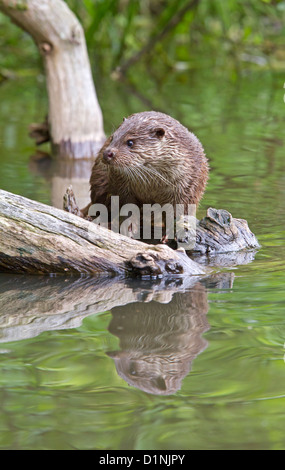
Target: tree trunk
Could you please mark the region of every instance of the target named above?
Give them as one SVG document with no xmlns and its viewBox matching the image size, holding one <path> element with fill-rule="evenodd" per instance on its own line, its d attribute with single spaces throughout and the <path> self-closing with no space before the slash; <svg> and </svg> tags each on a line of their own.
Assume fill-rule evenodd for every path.
<svg viewBox="0 0 285 470">
<path fill-rule="evenodd" d="M 103 128 L 102 114 L 97 98 L 88 57 L 83 29 L 75 16 L 69 9 L 65 2 L 61 0 L 0 0 L 0 10 L 7 15 L 19 26 L 30 34 L 34 40 L 42 55 L 45 63 L 49 101 L 49 122 L 51 139 L 57 153 L 64 156 L 79 158 L 89 158 L 96 155 L 98 150 L 105 138 Z"/>
</svg>

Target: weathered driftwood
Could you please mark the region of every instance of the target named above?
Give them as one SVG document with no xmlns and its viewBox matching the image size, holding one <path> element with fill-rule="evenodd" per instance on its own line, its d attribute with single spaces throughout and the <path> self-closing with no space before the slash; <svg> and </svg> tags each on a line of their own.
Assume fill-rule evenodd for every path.
<svg viewBox="0 0 285 470">
<path fill-rule="evenodd" d="M 151 246 L 110 231 L 68 213 L 4 191 L 0 191 L 0 271 L 5 272 L 30 273 L 54 273 L 119 274 L 123 275 L 132 274 L 146 275 L 155 277 L 170 274 L 204 274 L 204 270 L 181 252 L 173 250 L 164 245 Z M 258 248 L 258 242 L 248 227 L 246 221 L 234 218 L 226 211 L 218 211 L 214 209 L 208 209 L 206 217 L 197 223 L 197 241 L 192 253 L 207 254 L 232 252 L 252 248 Z"/>
<path fill-rule="evenodd" d="M 256 252 L 260 247 L 256 237 L 249 228 L 246 220 L 242 219 L 233 218 L 229 212 L 223 209 L 219 210 L 212 208 L 208 208 L 206 216 L 202 220 L 197 220 L 196 229 L 196 242 L 194 248 L 187 253 L 193 259 L 201 264 L 205 264 L 209 266 L 222 267 L 226 267 L 247 264 L 253 261 Z"/>
<path fill-rule="evenodd" d="M 250 231 L 246 220 L 242 219 L 233 218 L 231 214 L 226 210 L 217 210 L 213 208 L 208 208 L 206 217 L 197 222 L 197 232 L 196 243 L 193 252 L 201 254 L 213 254 L 231 252 L 235 252 L 249 248 L 256 249 L 260 247 L 257 239 L 254 234 Z"/>
<path fill-rule="evenodd" d="M 183 252 L 175 251 L 164 245 L 151 246 L 113 232 L 69 213 L 2 190 L 0 190 L 0 272 L 29 273 L 49 274 L 54 273 L 70 273 L 110 275 L 133 275 L 157 277 L 167 275 L 200 275 L 205 273 L 205 269 L 193 261 Z"/>
<path fill-rule="evenodd" d="M 29 273 L 40 273 L 44 274 L 65 273 L 112 275 L 133 275 L 157 277 L 168 275 L 198 275 L 205 274 L 206 270 L 200 265 L 189 258 L 183 251 L 173 250 L 165 245 L 149 245 L 113 232 L 67 212 L 0 190 L 0 272 Z M 192 254 L 213 254 L 230 252 L 259 247 L 257 240 L 248 227 L 246 221 L 234 218 L 226 211 L 218 211 L 214 209 L 208 209 L 206 217 L 197 223 L 197 241 Z"/>
<path fill-rule="evenodd" d="M 183 237 L 178 240 L 188 246 L 193 246 L 193 236 L 197 237 L 193 248 L 188 250 L 188 255 L 195 258 L 200 264 L 206 264 L 214 266 L 226 266 L 242 264 L 246 264 L 253 260 L 255 252 L 260 246 L 256 237 L 250 230 L 246 220 L 234 218 L 227 210 L 219 210 L 212 208 L 208 208 L 206 216 L 200 220 L 196 219 L 196 230 L 194 234 L 192 229 L 193 223 L 190 221 L 190 229 L 188 224 L 189 220 L 187 216 L 178 225 L 184 226 Z M 72 187 L 68 187 L 64 196 L 64 209 L 68 212 L 78 215 L 82 212 L 77 203 Z"/>
</svg>

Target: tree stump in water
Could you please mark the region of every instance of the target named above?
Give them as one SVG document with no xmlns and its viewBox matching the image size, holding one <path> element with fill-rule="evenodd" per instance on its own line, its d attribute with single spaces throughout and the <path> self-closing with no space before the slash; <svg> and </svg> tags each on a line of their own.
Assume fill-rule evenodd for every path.
<svg viewBox="0 0 285 470">
<path fill-rule="evenodd" d="M 27 0 L 20 2 L 16 0 L 0 0 L 0 11 L 9 16 L 13 22 L 31 35 L 43 58 L 46 74 L 46 79 L 49 102 L 48 123 L 31 126 L 31 134 L 39 144 L 48 140 L 50 135 L 55 152 L 62 157 L 81 158 L 91 158 L 95 156 L 105 139 L 102 114 L 97 98 L 87 51 L 83 28 L 76 17 L 64 1 L 54 0 Z"/>
</svg>

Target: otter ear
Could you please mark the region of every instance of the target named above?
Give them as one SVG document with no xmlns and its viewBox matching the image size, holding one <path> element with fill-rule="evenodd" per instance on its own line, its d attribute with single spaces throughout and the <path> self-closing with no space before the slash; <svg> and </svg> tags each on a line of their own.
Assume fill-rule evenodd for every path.
<svg viewBox="0 0 285 470">
<path fill-rule="evenodd" d="M 155 132 L 156 138 L 157 136 L 160 140 L 165 134 L 165 130 L 162 128 L 157 128 L 156 130 L 155 128 Z"/>
</svg>

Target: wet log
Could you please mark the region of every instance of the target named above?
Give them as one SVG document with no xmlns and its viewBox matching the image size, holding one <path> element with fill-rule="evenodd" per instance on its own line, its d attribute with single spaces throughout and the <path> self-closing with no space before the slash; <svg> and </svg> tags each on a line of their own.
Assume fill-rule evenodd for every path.
<svg viewBox="0 0 285 470">
<path fill-rule="evenodd" d="M 196 242 L 194 248 L 187 253 L 193 259 L 202 264 L 207 264 L 208 266 L 225 267 L 247 264 L 253 261 L 256 251 L 261 247 L 256 237 L 249 228 L 247 221 L 244 219 L 235 218 L 226 210 L 222 209 L 218 210 L 213 208 L 208 208 L 205 217 L 196 223 Z"/>
<path fill-rule="evenodd" d="M 227 210 L 222 209 L 208 208 L 206 215 L 203 219 L 199 220 L 188 216 L 183 217 L 179 222 L 179 226 L 183 228 L 182 233 L 182 237 L 177 236 L 176 243 L 171 239 L 169 244 L 173 249 L 178 246 L 191 247 L 187 249 L 187 254 L 201 264 L 206 264 L 210 266 L 223 267 L 233 266 L 247 264 L 253 260 L 256 252 L 260 247 L 259 243 L 255 235 L 251 231 L 246 220 L 233 217 Z M 77 203 L 72 187 L 70 186 L 66 191 L 64 198 L 64 210 L 79 216 L 84 216 Z"/>
<path fill-rule="evenodd" d="M 198 237 L 193 251 L 198 252 L 202 254 L 207 253 L 221 253 L 237 251 L 250 248 L 258 248 L 260 247 L 256 237 L 249 228 L 246 220 L 244 219 L 233 218 L 231 214 L 226 210 L 219 210 L 212 208 L 208 208 L 206 217 L 197 222 Z"/>
<path fill-rule="evenodd" d="M 152 246 L 111 231 L 70 213 L 28 199 L 5 191 L 0 190 L 0 272 L 36 274 L 77 274 L 113 276 L 118 275 L 125 276 L 156 277 L 183 275 L 200 275 L 205 273 L 205 269 L 188 257 L 185 252 L 175 251 L 165 245 Z"/>
<path fill-rule="evenodd" d="M 227 259 L 231 259 L 232 265 L 239 264 L 233 260 L 232 252 L 237 252 L 237 259 L 241 260 L 240 264 L 249 260 L 243 255 L 238 259 L 239 254 L 251 249 L 258 249 L 259 245 L 255 236 L 250 230 L 245 220 L 233 218 L 230 213 L 224 210 L 208 209 L 206 217 L 197 223 L 196 244 L 190 254 L 195 257 L 195 262 L 182 250 L 175 250 L 163 244 L 150 245 L 114 232 L 83 219 L 74 214 L 42 204 L 0 189 L 0 272 L 49 274 L 70 273 L 68 274 L 139 276 L 158 277 L 184 275 L 202 275 L 209 271 L 196 261 L 203 264 L 205 255 L 215 255 L 216 266 L 229 265 Z M 227 253 L 231 253 L 230 258 L 226 258 Z M 223 258 L 216 258 L 221 253 Z M 202 261 L 197 257 L 202 255 Z"/>
</svg>

